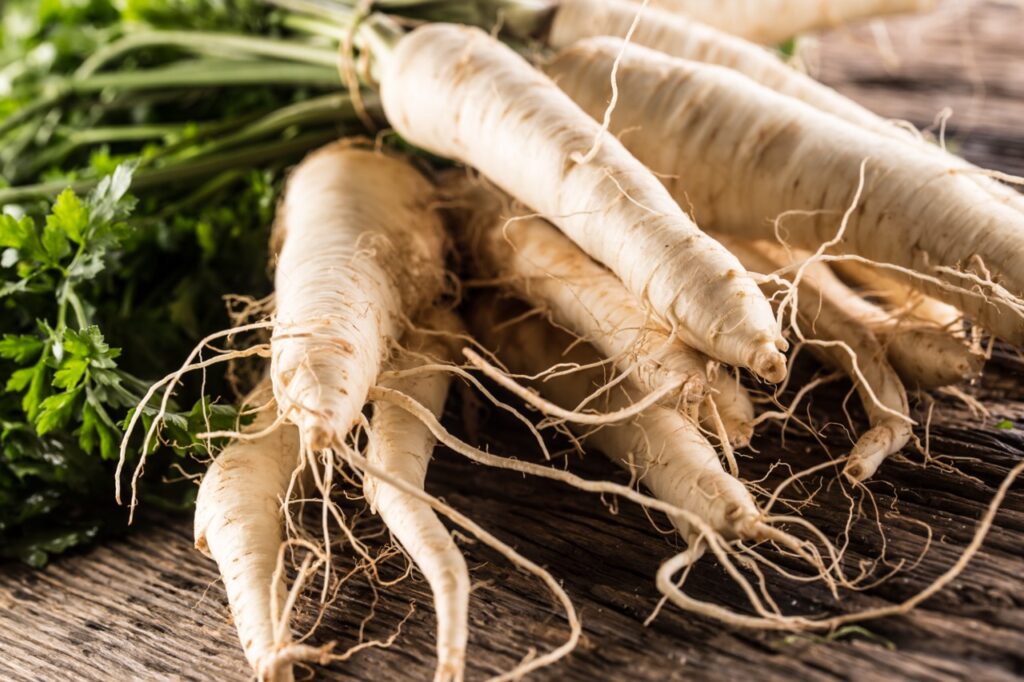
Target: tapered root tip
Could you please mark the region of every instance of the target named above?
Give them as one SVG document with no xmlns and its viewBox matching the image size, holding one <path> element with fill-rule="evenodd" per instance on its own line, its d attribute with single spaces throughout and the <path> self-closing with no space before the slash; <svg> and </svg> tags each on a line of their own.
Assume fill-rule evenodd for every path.
<svg viewBox="0 0 1024 682">
<path fill-rule="evenodd" d="M 749 369 L 766 381 L 773 383 L 778 383 L 784 380 L 787 374 L 786 356 L 771 343 L 762 345 L 753 355 L 752 360 L 749 364 Z"/>
<path fill-rule="evenodd" d="M 324 666 L 331 661 L 331 652 L 335 645 L 334 641 L 319 647 L 315 647 L 303 644 L 288 644 L 264 656 L 255 667 L 258 679 L 264 682 L 294 682 L 294 665 L 300 663 L 316 663 Z"/>
<path fill-rule="evenodd" d="M 893 429 L 887 426 L 881 426 L 870 430 L 860 438 L 851 453 L 843 472 L 844 476 L 852 483 L 860 483 L 872 477 L 887 457 L 900 448 L 895 446 Z"/>
<path fill-rule="evenodd" d="M 321 451 L 332 447 L 336 445 L 336 439 L 333 431 L 329 426 L 324 424 L 322 419 L 316 417 L 312 417 L 304 421 L 303 425 L 304 439 L 311 449 L 315 451 Z"/>
<path fill-rule="evenodd" d="M 465 662 L 465 655 L 463 651 L 457 652 L 446 652 L 444 655 L 444 660 L 440 662 L 434 676 L 434 682 L 463 682 L 464 678 Z"/>
<path fill-rule="evenodd" d="M 733 448 L 740 449 L 748 447 L 753 439 L 754 431 L 754 426 L 747 424 L 745 424 L 736 428 L 730 443 Z"/>
<path fill-rule="evenodd" d="M 971 352 L 968 356 L 966 360 L 959 365 L 960 373 L 966 380 L 972 380 L 981 376 L 986 360 L 983 354 Z"/>
</svg>

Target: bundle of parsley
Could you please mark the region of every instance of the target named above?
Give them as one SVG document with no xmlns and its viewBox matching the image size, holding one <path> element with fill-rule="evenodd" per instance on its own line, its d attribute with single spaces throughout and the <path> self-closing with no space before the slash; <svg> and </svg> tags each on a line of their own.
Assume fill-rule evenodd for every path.
<svg viewBox="0 0 1024 682">
<path fill-rule="evenodd" d="M 352 108 L 338 81 L 331 44 L 306 38 L 281 40 L 285 21 L 258 3 L 241 0 L 36 0 L 7 3 L 0 18 L 0 386 L 0 553 L 40 566 L 51 555 L 125 528 L 127 515 L 113 503 L 114 467 L 124 421 L 152 381 L 169 373 L 203 335 L 226 325 L 225 294 L 260 296 L 268 291 L 266 243 L 277 195 L 285 169 L 307 150 L 354 129 Z M 235 392 L 212 372 L 205 385 L 187 384 L 176 395 L 173 415 L 161 435 L 161 454 L 148 463 L 142 494 L 149 507 L 189 507 L 196 487 L 188 478 L 189 462 L 205 456 L 204 445 L 191 435 L 203 429 L 204 412 L 226 423 L 234 419 Z"/>
</svg>

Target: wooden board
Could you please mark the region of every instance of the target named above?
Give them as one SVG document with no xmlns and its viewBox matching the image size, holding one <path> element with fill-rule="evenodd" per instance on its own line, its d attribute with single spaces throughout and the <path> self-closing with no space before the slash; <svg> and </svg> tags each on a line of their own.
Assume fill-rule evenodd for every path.
<svg viewBox="0 0 1024 682">
<path fill-rule="evenodd" d="M 586 634 L 571 658 L 536 675 L 541 680 L 613 680 L 840 679 L 1011 680 L 1024 674 L 1024 490 L 1011 492 L 982 551 L 958 580 L 910 615 L 866 624 L 865 629 L 830 642 L 775 633 L 736 632 L 668 606 L 648 628 L 642 624 L 659 600 L 653 579 L 658 565 L 680 545 L 671 535 L 658 532 L 641 510 L 623 504 L 612 514 L 600 499 L 555 485 L 483 469 L 444 451 L 431 471 L 429 489 L 559 576 L 580 610 Z M 193 550 L 188 519 L 162 519 L 118 542 L 61 560 L 41 572 L 10 565 L 0 568 L 0 680 L 245 680 L 249 677 L 212 563 Z M 886 24 L 897 62 L 883 56 L 872 29 L 844 30 L 822 38 L 814 65 L 824 79 L 882 113 L 927 126 L 944 105 L 955 109 L 949 130 L 966 155 L 980 164 L 1024 173 L 1024 11 L 1016 3 L 953 1 L 931 17 L 892 20 Z M 1024 431 L 994 428 L 1002 418 L 1024 425 L 1024 363 L 1011 353 L 1000 353 L 972 392 L 992 411 L 990 417 L 974 418 L 957 400 L 936 396 L 930 439 L 931 454 L 956 457 L 963 476 L 919 465 L 920 456 L 887 464 L 870 488 L 882 516 L 890 561 L 915 560 L 932 530 L 931 549 L 919 566 L 863 593 L 847 594 L 838 607 L 822 587 L 773 580 L 774 594 L 787 612 L 837 612 L 899 602 L 915 593 L 955 561 L 1005 472 L 1024 455 Z M 563 642 L 567 626 L 540 583 L 512 569 L 491 550 L 465 542 L 474 580 L 469 677 L 477 680 L 508 669 L 532 649 L 547 650 Z M 416 603 L 393 648 L 370 648 L 320 673 L 320 679 L 358 680 L 431 679 L 433 663 L 433 620 L 428 589 L 417 574 L 381 592 L 365 636 L 384 639 Z M 342 588 L 313 641 L 337 641 L 340 651 L 352 645 L 375 597 L 366 580 L 356 577 Z M 780 449 L 778 431 L 769 429 L 756 443 L 760 452 L 741 461 L 745 478 L 758 479 L 777 458 L 801 468 L 823 460 L 821 445 L 793 431 Z M 692 595 L 741 609 L 742 596 L 713 561 L 703 561 L 687 585 Z M 827 471 L 814 505 L 804 513 L 833 536 L 842 530 L 849 504 Z M 535 450 L 516 423 L 489 414 L 481 426 L 495 452 L 534 458 Z M 878 556 L 882 544 L 876 527 L 862 521 L 850 532 L 849 561 Z M 819 417 L 841 414 L 845 387 L 818 393 L 812 411 Z M 582 476 L 622 479 L 617 470 L 596 456 L 571 463 Z M 838 454 L 850 443 L 841 424 L 827 428 L 828 446 Z M 381 565 L 385 576 L 398 576 L 403 562 L 394 560 Z M 315 609 L 306 602 L 297 626 L 309 626 Z M 377 522 L 367 517 L 358 526 L 369 533 Z M 446 421 L 455 428 L 462 420 L 454 409 Z M 351 558 L 341 555 L 338 569 L 351 567 Z"/>
</svg>

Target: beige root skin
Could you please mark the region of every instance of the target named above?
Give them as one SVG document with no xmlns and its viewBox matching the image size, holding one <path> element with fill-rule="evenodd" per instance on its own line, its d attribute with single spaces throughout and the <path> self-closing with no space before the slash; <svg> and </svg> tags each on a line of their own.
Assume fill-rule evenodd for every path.
<svg viewBox="0 0 1024 682">
<path fill-rule="evenodd" d="M 442 189 L 450 206 L 451 224 L 463 254 L 469 254 L 474 275 L 482 279 L 496 279 L 512 289 L 519 297 L 549 312 L 555 321 L 596 347 L 605 357 L 612 358 L 621 371 L 630 373 L 630 380 L 644 393 L 657 392 L 670 383 L 684 382 L 681 391 L 667 396 L 666 401 L 678 403 L 680 397 L 689 402 L 699 402 L 708 391 L 707 358 L 683 344 L 643 311 L 639 302 L 614 275 L 591 259 L 550 223 L 535 217 L 517 218 L 527 212 L 522 207 L 513 205 L 507 197 L 481 180 L 475 181 L 461 171 L 446 176 Z"/>
<path fill-rule="evenodd" d="M 962 173 L 987 190 L 995 200 L 1024 211 L 1024 198 L 1014 189 L 989 176 L 983 170 L 929 142 L 903 125 L 898 125 L 877 115 L 850 99 L 785 63 L 769 50 L 714 28 L 669 12 L 647 7 L 640 18 L 630 42 L 679 58 L 722 66 L 732 69 L 777 92 L 792 97 L 863 128 L 901 142 L 914 145 L 917 149 L 934 155 L 936 161 Z M 547 37 L 554 48 L 565 48 L 582 39 L 599 36 L 625 37 L 637 14 L 637 4 L 625 0 L 561 0 Z"/>
<path fill-rule="evenodd" d="M 909 441 L 913 434 L 906 391 L 898 375 L 886 358 L 884 349 L 867 326 L 817 289 L 811 278 L 803 277 L 799 284 L 795 300 L 802 337 L 813 339 L 811 350 L 829 364 L 843 370 L 853 381 L 872 428 L 857 439 L 844 468 L 845 475 L 853 481 L 859 482 L 870 478 L 886 458 L 902 449 Z M 774 251 L 770 244 L 728 240 L 727 245 L 752 270 L 769 275 L 785 267 L 787 263 L 774 260 L 769 253 Z M 762 285 L 767 294 L 780 294 L 780 284 L 768 283 Z"/>
<path fill-rule="evenodd" d="M 847 260 L 835 260 L 829 264 L 843 279 L 859 287 L 867 295 L 878 297 L 888 306 L 919 321 L 950 332 L 955 335 L 962 336 L 964 330 L 962 314 L 955 307 L 925 295 L 913 288 L 892 278 L 882 270 L 859 262 Z"/>
<path fill-rule="evenodd" d="M 705 402 L 700 405 L 700 421 L 702 428 L 712 433 L 717 433 L 717 424 L 711 409 L 713 405 L 721 421 L 730 444 L 734 448 L 745 448 L 751 443 L 754 432 L 755 408 L 749 393 L 736 376 L 729 372 L 719 370 L 712 382 L 712 405 Z"/>
<path fill-rule="evenodd" d="M 392 125 L 409 141 L 433 152 L 472 166 L 519 201 L 551 220 L 588 255 L 607 266 L 645 305 L 677 331 L 684 342 L 727 364 L 747 367 L 766 380 L 780 381 L 785 375 L 784 342 L 773 322 L 770 306 L 734 256 L 697 228 L 648 170 L 565 96 L 552 82 L 513 51 L 479 29 L 443 24 L 428 24 L 404 36 L 382 68 L 382 103 Z M 582 154 L 594 157 L 581 164 Z"/>
<path fill-rule="evenodd" d="M 678 58 L 718 65 L 734 70 L 775 91 L 798 99 L 863 127 L 903 138 L 911 137 L 905 129 L 882 119 L 863 107 L 788 65 L 766 49 L 714 28 L 662 10 L 647 8 L 641 16 L 631 42 Z M 636 16 L 638 5 L 627 0 L 561 0 L 548 34 L 548 44 L 557 49 L 566 48 L 583 39 L 601 36 L 624 37 Z"/>
<path fill-rule="evenodd" d="M 926 390 L 962 383 L 976 377 L 981 372 L 984 357 L 973 352 L 968 344 L 949 329 L 915 319 L 908 314 L 894 314 L 868 301 L 844 284 L 825 263 L 811 261 L 803 269 L 803 278 L 814 287 L 807 292 L 816 299 L 825 299 L 868 328 L 884 346 L 888 360 L 903 380 L 911 387 Z M 763 241 L 756 244 L 756 248 L 775 263 L 801 267 L 812 255 L 806 252 L 789 250 L 772 243 Z"/>
<path fill-rule="evenodd" d="M 609 425 L 581 434 L 585 444 L 592 446 L 629 471 L 660 500 L 680 508 L 702 519 L 725 538 L 747 537 L 752 539 L 761 532 L 761 515 L 752 497 L 741 482 L 725 472 L 714 449 L 693 422 L 677 411 L 662 407 L 652 407 L 630 422 Z M 472 325 L 475 336 L 484 344 L 494 349 L 513 372 L 533 375 L 565 361 L 590 366 L 601 358 L 592 347 L 579 343 L 573 345 L 573 338 L 540 319 L 530 317 L 507 325 L 509 308 L 492 299 L 485 299 L 474 304 Z M 606 382 L 601 369 L 584 369 L 538 382 L 535 386 L 546 398 L 559 405 L 571 408 L 583 402 Z M 634 401 L 628 390 L 611 390 L 596 401 L 599 409 L 609 412 L 631 405 Z M 687 517 L 672 517 L 683 538 L 691 542 L 698 536 Z"/>
<path fill-rule="evenodd" d="M 619 65 L 619 100 L 611 126 L 636 156 L 658 174 L 681 203 L 694 206 L 696 219 L 705 227 L 749 238 L 771 239 L 780 234 L 788 244 L 811 249 L 835 239 L 840 218 L 862 192 L 835 250 L 859 255 L 879 263 L 891 263 L 934 280 L 914 279 L 917 288 L 956 306 L 992 333 L 1013 343 L 1024 343 L 1024 306 L 1019 299 L 1024 290 L 1024 214 L 995 201 L 984 188 L 911 145 L 894 145 L 891 140 L 771 91 L 730 70 L 676 59 L 638 46 L 628 46 Z M 610 69 L 623 47 L 618 39 L 588 39 L 561 53 L 546 69 L 589 114 L 600 119 L 608 105 Z M 953 271 L 964 270 L 981 275 L 978 258 L 1002 288 L 987 285 L 981 294 L 972 280 Z M 866 167 L 866 181 L 861 188 L 862 167 Z"/>
<path fill-rule="evenodd" d="M 468 630 L 468 610 L 470 591 L 470 578 L 465 560 L 453 538 L 428 504 L 371 475 L 367 475 L 363 482 L 367 499 L 423 574 L 432 589 L 437 620 L 437 649 L 438 663 L 435 682 L 459 682 L 464 676 Z M 379 402 L 374 404 L 371 426 L 371 446 L 365 458 L 373 467 L 422 490 L 435 439 L 420 420 L 393 403 Z M 440 371 L 384 380 L 380 385 L 403 393 L 421 404 L 438 417 L 442 413 L 450 382 L 449 374 Z M 428 363 L 451 361 L 454 356 L 454 349 L 440 335 L 412 331 L 403 337 L 404 353 L 389 366 L 394 370 L 414 369 Z M 427 322 L 431 330 L 457 332 L 460 327 L 450 314 L 435 311 Z"/>
<path fill-rule="evenodd" d="M 402 317 L 435 298 L 441 288 L 443 227 L 432 207 L 434 188 L 407 162 L 338 142 L 311 154 L 292 173 L 277 218 L 276 322 L 272 339 L 271 377 L 279 407 L 301 430 L 304 443 L 316 451 L 342 441 L 357 420 L 387 350 L 387 340 L 399 337 Z"/>
<path fill-rule="evenodd" d="M 974 352 L 966 341 L 945 328 L 915 320 L 907 314 L 903 315 L 893 314 L 866 300 L 839 280 L 828 266 L 820 264 L 807 269 L 806 275 L 820 293 L 869 328 L 879 339 L 885 348 L 888 360 L 909 386 L 923 390 L 929 390 L 962 383 L 978 377 L 982 369 L 985 357 Z"/>
<path fill-rule="evenodd" d="M 883 15 L 926 11 L 936 6 L 936 0 L 652 0 L 652 6 L 684 16 L 742 37 L 752 42 L 770 45 L 778 44 L 799 33 L 829 28 L 856 21 Z"/>
<path fill-rule="evenodd" d="M 300 453 L 298 430 L 290 425 L 281 425 L 268 434 L 252 440 L 237 440 L 220 453 L 202 480 L 197 497 L 195 516 L 195 543 L 197 548 L 217 562 L 226 590 L 234 622 L 247 659 L 260 680 L 267 682 L 292 682 L 292 662 L 319 658 L 317 649 L 290 644 L 291 633 L 287 626 L 275 633 L 274 623 L 287 618 L 284 607 L 285 587 L 283 580 L 276 572 L 279 549 L 284 539 L 283 506 Z M 276 416 L 273 409 L 264 409 L 248 431 L 255 433 L 272 426 Z"/>
</svg>

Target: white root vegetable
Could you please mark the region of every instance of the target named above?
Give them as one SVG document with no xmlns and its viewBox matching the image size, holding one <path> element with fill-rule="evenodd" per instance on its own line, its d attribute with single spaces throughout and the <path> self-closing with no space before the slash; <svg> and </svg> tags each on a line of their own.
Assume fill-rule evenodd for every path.
<svg viewBox="0 0 1024 682">
<path fill-rule="evenodd" d="M 676 59 L 638 46 L 626 46 L 618 71 L 619 100 L 610 124 L 636 156 L 660 176 L 676 198 L 694 207 L 697 220 L 708 228 L 752 238 L 774 239 L 777 231 L 792 245 L 813 249 L 839 239 L 834 249 L 905 268 L 900 277 L 910 279 L 922 290 L 960 308 L 984 328 L 1013 343 L 1024 343 L 1024 214 L 994 201 L 984 188 L 909 145 L 894 145 L 890 140 L 767 89 L 728 69 Z M 561 52 L 547 70 L 591 116 L 602 117 L 608 104 L 610 69 L 624 47 L 616 38 L 589 39 Z M 989 272 L 995 284 L 984 283 Z"/>
<path fill-rule="evenodd" d="M 652 6 L 677 13 L 760 44 L 778 44 L 799 33 L 828 28 L 881 15 L 926 11 L 936 6 L 936 0 L 651 0 Z"/>
<path fill-rule="evenodd" d="M 470 581 L 467 565 L 452 536 L 428 504 L 371 475 L 364 478 L 366 498 L 425 577 L 433 593 L 437 624 L 437 666 L 435 682 L 455 682 L 463 679 L 468 635 L 468 612 Z M 395 478 L 423 489 L 431 454 L 436 441 L 426 426 L 418 419 L 393 403 L 379 402 L 373 406 L 370 447 L 366 456 L 371 465 Z M 459 332 L 460 326 L 450 313 L 435 310 L 425 321 L 432 333 L 410 331 L 403 338 L 404 352 L 389 365 L 392 370 L 411 370 L 428 363 L 452 361 L 456 353 L 446 339 L 435 332 Z M 415 400 L 439 417 L 443 409 L 450 382 L 449 375 L 442 371 L 383 379 L 380 386 L 399 391 Z"/>
<path fill-rule="evenodd" d="M 799 282 L 796 300 L 799 321 L 804 337 L 815 340 L 810 349 L 826 362 L 843 370 L 852 380 L 867 414 L 871 428 L 857 439 L 843 472 L 853 481 L 862 481 L 871 477 L 886 458 L 900 451 L 913 436 L 907 394 L 899 376 L 887 360 L 885 350 L 866 325 L 819 291 L 808 278 Z M 766 245 L 730 240 L 727 245 L 752 270 L 768 275 L 785 267 L 786 263 L 773 260 L 761 247 Z M 761 286 L 767 293 L 774 296 L 781 293 L 779 284 L 767 282 Z"/>
<path fill-rule="evenodd" d="M 283 578 L 276 574 L 279 552 L 284 536 L 283 524 L 285 499 L 300 457 L 299 436 L 296 427 L 285 424 L 258 438 L 237 440 L 220 453 L 203 478 L 196 501 L 195 522 L 195 546 L 217 562 L 226 590 L 234 623 L 246 657 L 259 679 L 268 682 L 290 682 L 293 678 L 292 663 L 298 660 L 316 660 L 320 651 L 307 646 L 292 644 L 285 605 L 287 593 Z M 247 431 L 257 434 L 273 425 L 276 415 L 271 403 Z M 271 394 L 268 388 L 261 392 L 265 399 Z"/>
<path fill-rule="evenodd" d="M 512 196 L 552 221 L 591 257 L 607 266 L 622 282 L 689 345 L 725 363 L 747 367 L 766 380 L 779 381 L 785 374 L 784 341 L 777 332 L 767 301 L 733 256 L 695 226 L 646 168 L 566 97 L 549 79 L 508 48 L 479 29 L 443 24 L 428 24 L 404 36 L 382 64 L 381 96 L 390 123 L 409 141 L 433 152 L 471 165 Z"/>
<path fill-rule="evenodd" d="M 667 401 L 699 402 L 708 390 L 707 358 L 670 335 L 650 314 L 644 312 L 639 302 L 613 274 L 591 259 L 551 224 L 537 217 L 516 218 L 528 213 L 522 206 L 514 206 L 505 194 L 461 172 L 452 172 L 442 185 L 452 219 L 450 224 L 477 277 L 498 280 L 524 300 L 547 311 L 555 321 L 596 347 L 603 355 L 612 359 L 643 393 L 654 393 L 673 383 L 680 389 L 667 395 Z"/>
<path fill-rule="evenodd" d="M 608 425 L 585 433 L 584 443 L 600 451 L 614 462 L 624 467 L 657 498 L 696 515 L 727 539 L 764 537 L 765 528 L 757 505 L 743 484 L 723 469 L 717 453 L 690 419 L 676 410 L 655 406 L 629 422 Z M 494 298 L 475 301 L 471 318 L 474 335 L 485 345 L 494 349 L 511 371 L 524 374 L 538 374 L 559 363 L 571 362 L 584 366 L 600 361 L 600 355 L 590 346 L 575 342 L 572 337 L 540 319 L 532 317 L 509 323 L 515 315 Z M 601 368 L 590 368 L 536 382 L 536 387 L 547 399 L 568 409 L 580 404 L 606 382 Z M 634 404 L 636 395 L 630 397 L 629 390 L 615 389 L 605 393 L 590 406 L 609 412 Z M 675 521 L 682 536 L 690 543 L 696 541 L 697 531 L 681 518 Z"/>
<path fill-rule="evenodd" d="M 279 408 L 299 427 L 304 443 L 316 450 L 341 443 L 361 414 L 369 388 L 374 384 L 390 340 L 400 337 L 402 320 L 439 295 L 443 279 L 443 226 L 431 203 L 436 199 L 432 185 L 407 162 L 339 142 L 311 154 L 292 173 L 277 218 L 276 320 L 271 345 L 271 376 Z"/>
<path fill-rule="evenodd" d="M 749 393 L 736 376 L 726 371 L 719 371 L 714 377 L 711 384 L 713 392 L 712 401 L 730 444 L 734 448 L 744 448 L 750 444 L 754 431 L 755 408 Z M 707 402 L 701 404 L 699 413 L 701 425 L 704 429 L 713 433 L 717 433 L 717 423 Z"/>
<path fill-rule="evenodd" d="M 773 90 L 800 100 L 866 128 L 903 138 L 911 137 L 906 130 L 882 119 L 863 107 L 787 64 L 766 49 L 707 25 L 654 8 L 647 8 L 641 15 L 630 42 L 683 59 L 713 64 L 732 69 Z M 552 21 L 546 41 L 556 49 L 566 48 L 583 39 L 602 36 L 624 38 L 634 21 L 639 6 L 627 0 L 561 0 Z"/>
<path fill-rule="evenodd" d="M 907 314 L 894 314 L 868 301 L 844 284 L 826 264 L 812 262 L 803 274 L 821 296 L 856 319 L 874 333 L 884 346 L 890 363 L 908 385 L 925 390 L 929 390 L 968 381 L 980 373 L 985 357 L 973 352 L 965 340 L 948 329 L 915 319 Z M 776 245 L 761 241 L 758 246 L 776 262 L 794 263 L 785 257 L 785 251 Z"/>
<path fill-rule="evenodd" d="M 676 57 L 730 68 L 779 93 L 792 97 L 863 128 L 914 146 L 918 150 L 933 154 L 937 162 L 962 172 L 987 190 L 998 201 L 1024 210 L 1024 198 L 1014 189 L 985 174 L 981 169 L 927 141 L 919 135 L 876 114 L 784 62 L 769 50 L 714 28 L 662 10 L 647 7 L 640 16 L 630 42 Z M 546 41 L 555 48 L 565 48 L 584 38 L 600 36 L 626 37 L 639 9 L 637 4 L 624 0 L 561 0 L 551 21 Z"/>
<path fill-rule="evenodd" d="M 964 331 L 962 314 L 955 307 L 925 295 L 913 288 L 886 275 L 883 270 L 863 263 L 845 260 L 838 260 L 831 263 L 832 268 L 845 280 L 860 288 L 863 294 L 878 297 L 882 302 L 902 315 L 905 314 L 914 319 L 948 331 L 953 335 L 962 336 Z"/>
</svg>

